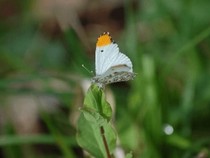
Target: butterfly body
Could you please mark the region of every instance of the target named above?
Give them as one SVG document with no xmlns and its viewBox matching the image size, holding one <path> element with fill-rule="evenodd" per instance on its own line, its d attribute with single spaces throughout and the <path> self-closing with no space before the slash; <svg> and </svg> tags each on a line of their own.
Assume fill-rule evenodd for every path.
<svg viewBox="0 0 210 158">
<path fill-rule="evenodd" d="M 124 54 L 120 52 L 117 44 L 113 42 L 112 38 L 111 37 L 108 32 L 104 32 L 99 38 L 96 44 L 95 62 L 96 76 L 92 78 L 92 82 L 98 84 L 103 87 L 104 85 L 112 83 L 126 81 L 130 80 L 134 78 L 136 74 L 133 71 L 132 67 L 132 63 L 128 57 Z"/>
</svg>

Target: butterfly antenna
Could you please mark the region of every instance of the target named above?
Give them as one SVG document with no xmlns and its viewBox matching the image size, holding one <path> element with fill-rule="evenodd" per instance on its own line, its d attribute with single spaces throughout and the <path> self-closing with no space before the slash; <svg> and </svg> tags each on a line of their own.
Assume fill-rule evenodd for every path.
<svg viewBox="0 0 210 158">
<path fill-rule="evenodd" d="M 93 75 L 93 71 L 91 71 L 83 64 L 82 63 L 82 67 L 88 72 Z"/>
</svg>

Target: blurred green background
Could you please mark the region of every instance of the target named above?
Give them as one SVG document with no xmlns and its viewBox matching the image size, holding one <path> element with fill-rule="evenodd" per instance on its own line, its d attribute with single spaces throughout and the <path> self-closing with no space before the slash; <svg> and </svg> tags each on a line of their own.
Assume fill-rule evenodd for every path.
<svg viewBox="0 0 210 158">
<path fill-rule="evenodd" d="M 76 123 L 79 113 L 78 108 L 82 106 L 85 91 L 89 85 L 89 80 L 93 75 L 87 72 L 81 65 L 83 64 L 89 69 L 94 71 L 94 57 L 95 43 L 99 35 L 105 31 L 109 31 L 114 39 L 119 45 L 121 51 L 131 58 L 137 77 L 132 81 L 125 83 L 118 83 L 108 86 L 107 96 L 115 111 L 113 122 L 119 137 L 119 144 L 118 151 L 133 152 L 135 158 L 210 158 L 210 28 L 210 0 L 199 1 L 195 0 L 156 0 L 128 1 L 112 0 L 102 1 L 80 0 L 24 0 L 20 1 L 10 0 L 0 0 L 0 7 L 0 147 L 0 158 L 33 158 L 37 157 L 44 158 L 56 158 L 60 157 L 77 158 L 87 157 L 75 141 Z"/>
</svg>

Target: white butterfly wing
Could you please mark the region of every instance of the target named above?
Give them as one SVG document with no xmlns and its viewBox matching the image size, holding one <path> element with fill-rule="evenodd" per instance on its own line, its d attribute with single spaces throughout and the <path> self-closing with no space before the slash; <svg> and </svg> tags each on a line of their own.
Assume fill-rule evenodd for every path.
<svg viewBox="0 0 210 158">
<path fill-rule="evenodd" d="M 97 75 L 101 75 L 105 73 L 109 68 L 119 65 L 125 65 L 129 67 L 129 72 L 133 72 L 132 67 L 132 63 L 128 57 L 124 54 L 119 52 L 119 49 L 117 44 L 116 43 L 112 43 L 106 46 L 96 47 L 95 57 L 96 56 L 95 62 L 96 74 Z"/>
</svg>

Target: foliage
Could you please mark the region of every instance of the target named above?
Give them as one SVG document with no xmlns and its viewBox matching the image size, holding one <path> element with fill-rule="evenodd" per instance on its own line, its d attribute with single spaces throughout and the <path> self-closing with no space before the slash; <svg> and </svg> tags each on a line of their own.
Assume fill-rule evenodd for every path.
<svg viewBox="0 0 210 158">
<path fill-rule="evenodd" d="M 116 135 L 114 131 L 110 122 L 110 120 L 112 116 L 111 106 L 107 103 L 105 99 L 105 95 L 101 89 L 96 85 L 92 85 L 89 89 L 86 95 L 84 102 L 84 106 L 81 111 L 82 113 L 80 116 L 78 123 L 78 131 L 77 138 L 78 142 L 82 147 L 88 151 L 94 156 L 98 158 L 102 158 L 107 156 L 107 155 L 102 137 L 103 133 L 101 133 L 102 127 L 104 131 L 104 135 L 106 139 L 110 152 L 112 153 L 116 146 Z"/>
</svg>

